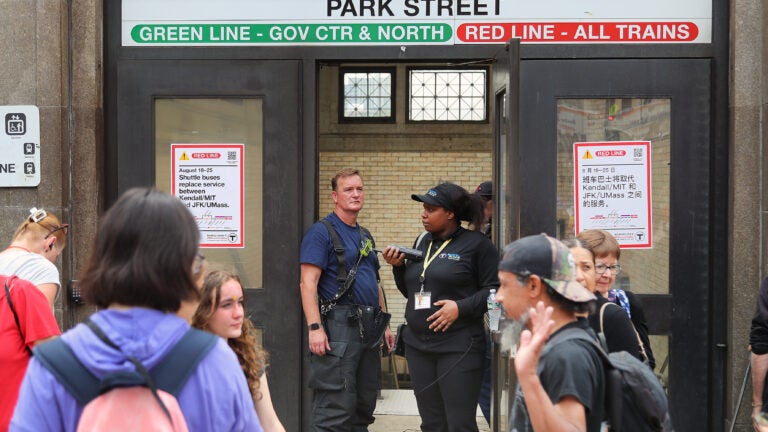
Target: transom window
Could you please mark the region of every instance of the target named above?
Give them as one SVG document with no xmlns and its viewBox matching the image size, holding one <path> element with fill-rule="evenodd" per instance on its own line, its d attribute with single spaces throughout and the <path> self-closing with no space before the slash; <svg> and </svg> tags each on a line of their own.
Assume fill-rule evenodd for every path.
<svg viewBox="0 0 768 432">
<path fill-rule="evenodd" d="M 367 122 L 394 122 L 395 118 L 393 109 L 394 105 L 394 84 L 395 70 L 390 68 L 384 69 L 368 69 L 364 70 L 342 69 L 340 75 L 341 110 L 340 121 L 345 122 L 352 122 L 356 121 Z"/>
<path fill-rule="evenodd" d="M 467 69 L 463 70 L 451 69 L 409 69 L 409 121 L 453 121 L 482 122 L 487 121 L 487 69 Z"/>
</svg>

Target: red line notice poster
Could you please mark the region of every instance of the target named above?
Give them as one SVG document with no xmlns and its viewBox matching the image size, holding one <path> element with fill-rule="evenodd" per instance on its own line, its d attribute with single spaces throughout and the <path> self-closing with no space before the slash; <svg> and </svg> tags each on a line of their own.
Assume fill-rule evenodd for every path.
<svg viewBox="0 0 768 432">
<path fill-rule="evenodd" d="M 198 225 L 201 235 L 200 246 L 208 248 L 244 248 L 244 181 L 243 170 L 244 144 L 171 144 L 172 159 L 172 193 L 184 202 L 192 213 Z"/>
<path fill-rule="evenodd" d="M 652 248 L 652 216 L 650 141 L 626 141 L 622 142 L 574 142 L 574 188 L 575 228 L 576 234 L 588 229 L 603 229 L 613 234 L 622 248 Z"/>
</svg>

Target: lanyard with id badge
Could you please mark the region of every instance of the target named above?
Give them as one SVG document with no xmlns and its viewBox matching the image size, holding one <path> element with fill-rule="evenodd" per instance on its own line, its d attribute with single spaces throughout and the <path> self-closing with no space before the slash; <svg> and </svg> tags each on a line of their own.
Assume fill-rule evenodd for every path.
<svg viewBox="0 0 768 432">
<path fill-rule="evenodd" d="M 423 262 L 423 268 L 419 280 L 421 285 L 419 292 L 414 294 L 414 310 L 430 309 L 431 305 L 431 292 L 427 291 L 424 291 L 425 275 L 427 268 L 431 263 L 450 242 L 453 239 L 449 239 L 443 243 L 437 251 L 430 258 L 430 253 L 432 249 L 432 242 L 431 240 Z"/>
</svg>

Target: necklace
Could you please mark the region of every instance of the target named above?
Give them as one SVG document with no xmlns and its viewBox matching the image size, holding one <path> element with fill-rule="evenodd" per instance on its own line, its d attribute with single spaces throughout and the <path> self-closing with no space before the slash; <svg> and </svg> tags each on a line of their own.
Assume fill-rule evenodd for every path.
<svg viewBox="0 0 768 432">
<path fill-rule="evenodd" d="M 24 247 L 11 245 L 6 248 L 6 250 L 13 248 L 20 249 L 25 251 L 29 253 L 31 253 L 32 252 L 28 249 Z"/>
</svg>

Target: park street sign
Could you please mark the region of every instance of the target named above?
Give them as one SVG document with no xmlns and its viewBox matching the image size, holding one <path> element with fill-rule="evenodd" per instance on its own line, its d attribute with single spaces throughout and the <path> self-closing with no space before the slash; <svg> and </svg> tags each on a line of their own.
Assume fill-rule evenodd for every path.
<svg viewBox="0 0 768 432">
<path fill-rule="evenodd" d="M 676 44 L 711 43 L 712 0 L 646 0 L 639 2 L 608 0 L 591 0 L 587 2 L 568 0 L 552 0 L 533 2 L 506 0 L 304 0 L 258 1 L 228 0 L 122 0 L 122 46 L 233 46 L 316 45 L 423 45 L 502 44 L 514 38 L 525 44 Z"/>
<path fill-rule="evenodd" d="M 22 106 L 0 106 L 0 117 L 3 121 L 3 125 L 0 131 L 0 187 L 37 187 L 40 183 L 40 124 L 38 107 L 33 105 L 26 105 Z"/>
</svg>

